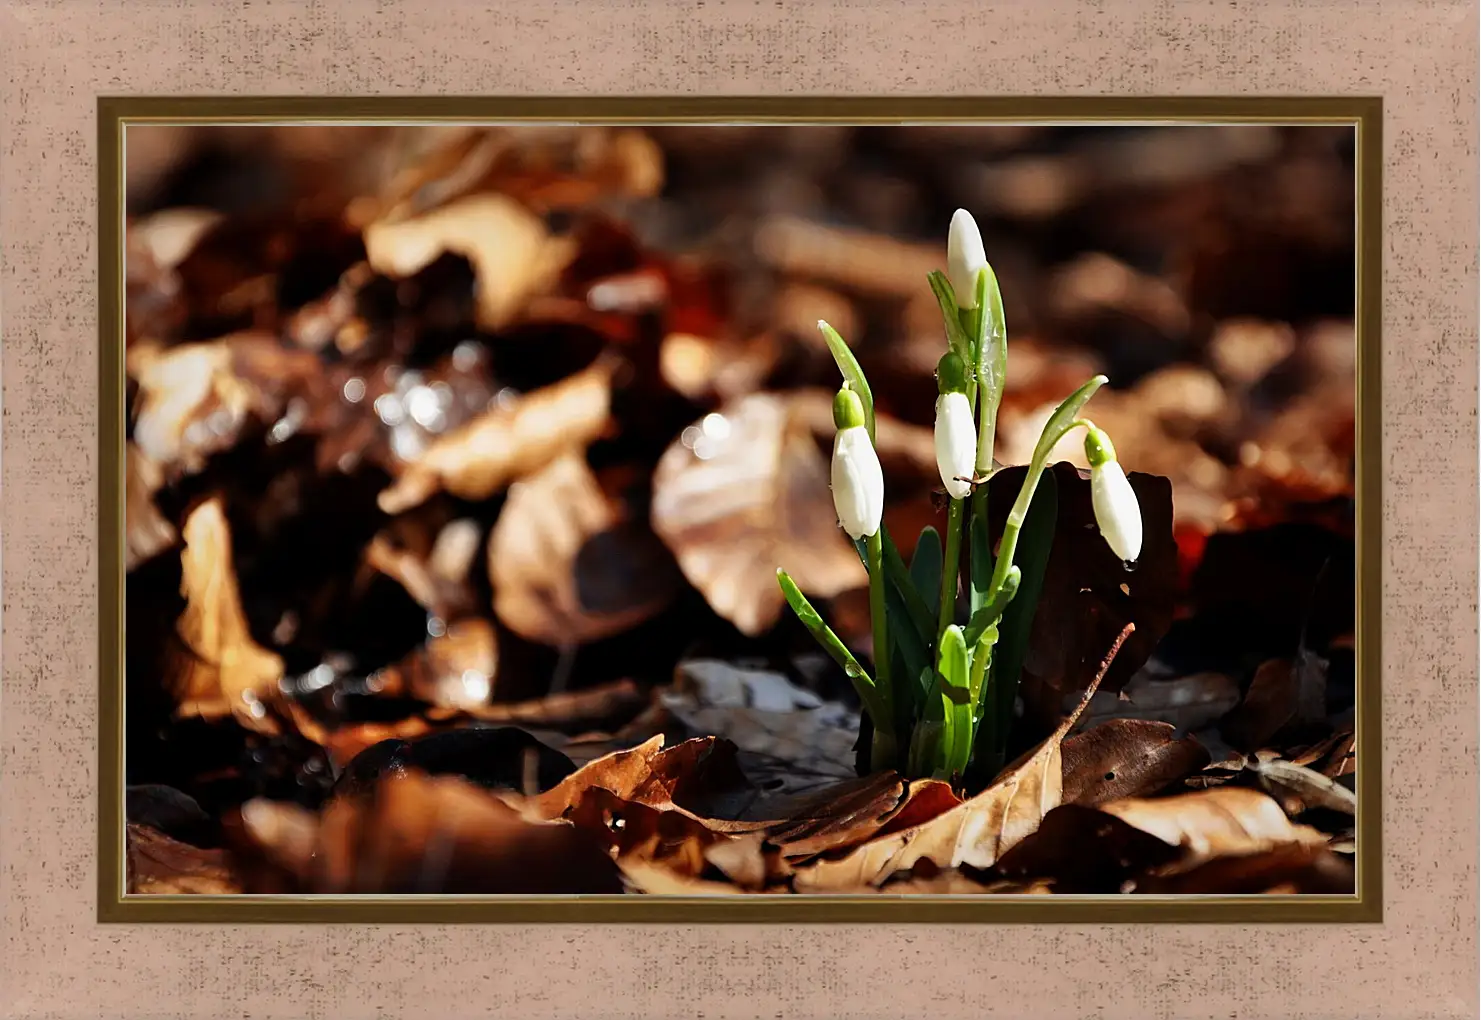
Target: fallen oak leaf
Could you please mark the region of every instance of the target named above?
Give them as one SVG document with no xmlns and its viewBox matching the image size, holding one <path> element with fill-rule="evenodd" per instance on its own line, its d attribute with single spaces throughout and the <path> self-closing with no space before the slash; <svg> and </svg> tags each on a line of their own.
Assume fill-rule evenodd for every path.
<svg viewBox="0 0 1481 1020">
<path fill-rule="evenodd" d="M 571 451 L 513 485 L 492 532 L 488 550 L 488 569 L 494 592 L 493 611 L 506 626 L 527 639 L 561 647 L 588 643 L 622 632 L 662 612 L 677 592 L 680 581 L 669 552 L 642 521 L 627 520 L 624 505 L 604 492 L 582 456 Z"/>
<path fill-rule="evenodd" d="M 216 719 L 230 714 L 249 729 L 265 733 L 277 733 L 277 724 L 265 704 L 275 698 L 284 667 L 282 658 L 254 642 L 242 606 L 233 565 L 231 536 L 220 496 L 212 496 L 191 510 L 182 529 L 183 539 L 181 592 L 187 603 L 176 625 L 177 635 L 187 653 L 177 657 L 176 670 L 166 681 L 178 703 L 177 715 Z"/>
<path fill-rule="evenodd" d="M 768 630 L 778 618 L 785 601 L 776 581 L 776 568 L 784 566 L 802 590 L 825 598 L 864 585 L 868 579 L 856 553 L 838 528 L 829 490 L 828 463 L 786 397 L 760 392 L 727 404 L 690 427 L 664 452 L 654 472 L 651 518 L 654 531 L 672 550 L 683 573 L 716 612 L 750 637 Z"/>
<path fill-rule="evenodd" d="M 1063 782 L 1061 745 L 1136 625 L 1128 623 L 1117 637 L 1074 711 L 1042 742 L 1005 768 L 985 790 L 923 823 L 873 838 L 841 858 L 819 861 L 798 872 L 793 883 L 798 888 L 838 890 L 879 884 L 925 860 L 939 869 L 991 867 L 1001 855 L 1036 830 L 1046 814 L 1060 804 Z"/>
<path fill-rule="evenodd" d="M 610 420 L 613 362 L 602 359 L 583 371 L 489 411 L 433 441 L 419 458 L 405 466 L 399 478 L 379 495 L 377 503 L 386 514 L 397 514 L 418 505 L 442 489 L 463 500 L 478 501 L 488 498 L 520 476 L 533 473 L 567 451 L 585 448 L 606 430 Z"/>
</svg>

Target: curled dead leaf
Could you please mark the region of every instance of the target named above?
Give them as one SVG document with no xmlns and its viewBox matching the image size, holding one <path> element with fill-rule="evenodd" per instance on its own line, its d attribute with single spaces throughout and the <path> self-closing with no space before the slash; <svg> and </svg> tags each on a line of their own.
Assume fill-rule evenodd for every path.
<svg viewBox="0 0 1481 1020">
<path fill-rule="evenodd" d="M 622 503 L 606 495 L 581 455 L 569 452 L 512 486 L 491 535 L 487 566 L 494 590 L 494 611 L 502 622 L 524 638 L 556 646 L 583 644 L 624 631 L 660 613 L 669 603 L 679 588 L 679 576 L 669 552 L 641 520 L 630 520 Z"/>
<path fill-rule="evenodd" d="M 184 524 L 181 592 L 187 603 L 177 623 L 177 634 L 187 653 L 178 657 L 177 670 L 167 681 L 177 699 L 179 716 L 198 715 L 212 720 L 230 714 L 249 729 L 271 733 L 278 729 L 265 704 L 275 696 L 284 668 L 282 658 L 255 643 L 242 608 L 233 562 L 230 531 L 220 496 L 213 496 L 192 509 Z"/>
<path fill-rule="evenodd" d="M 775 577 L 778 567 L 786 568 L 803 591 L 826 597 L 864 584 L 868 578 L 853 548 L 837 526 L 829 488 L 827 461 L 786 398 L 762 392 L 728 404 L 689 428 L 666 450 L 655 469 L 651 518 L 654 530 L 672 550 L 685 576 L 706 598 L 713 609 L 747 635 L 761 634 L 775 623 L 785 603 Z"/>
<path fill-rule="evenodd" d="M 388 514 L 400 513 L 422 502 L 441 489 L 465 500 L 485 500 L 517 478 L 535 472 L 565 452 L 584 448 L 604 432 L 609 423 L 613 364 L 601 360 L 581 372 L 487 412 L 454 431 L 436 439 L 417 460 L 407 465 L 400 477 L 377 498 L 380 508 Z"/>
</svg>

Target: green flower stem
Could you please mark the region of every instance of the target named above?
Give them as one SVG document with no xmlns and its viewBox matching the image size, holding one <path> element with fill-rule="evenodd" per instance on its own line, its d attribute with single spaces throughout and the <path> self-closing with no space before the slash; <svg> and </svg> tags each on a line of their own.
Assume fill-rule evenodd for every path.
<svg viewBox="0 0 1481 1020">
<path fill-rule="evenodd" d="M 940 640 L 946 629 L 954 622 L 955 614 L 961 539 L 966 500 L 951 499 L 949 505 L 944 557 L 942 569 L 936 637 L 936 647 L 940 649 Z"/>
<path fill-rule="evenodd" d="M 1084 424 L 1084 420 L 1076 417 L 1079 411 L 1096 391 L 1107 381 L 1105 376 L 1097 375 L 1089 380 L 1062 402 L 1042 430 L 1019 493 L 1010 511 L 1000 543 L 998 556 L 989 588 L 989 600 L 993 599 L 1001 591 L 1009 569 L 1012 565 L 1018 538 L 1038 483 L 1051 452 L 1069 431 Z"/>
<path fill-rule="evenodd" d="M 879 750 L 884 740 L 892 750 L 895 746 L 894 734 L 893 693 L 890 676 L 891 654 L 889 642 L 885 602 L 885 576 L 881 533 L 877 530 L 866 538 L 869 582 L 869 597 L 874 648 L 875 686 L 882 704 L 883 717 L 875 719 L 875 749 Z M 893 761 L 874 759 L 873 764 L 876 768 L 889 766 Z"/>
</svg>

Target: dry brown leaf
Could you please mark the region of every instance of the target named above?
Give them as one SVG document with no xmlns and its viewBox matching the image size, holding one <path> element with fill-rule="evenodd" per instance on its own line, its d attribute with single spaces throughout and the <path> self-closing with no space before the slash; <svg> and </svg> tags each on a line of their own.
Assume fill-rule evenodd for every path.
<svg viewBox="0 0 1481 1020">
<path fill-rule="evenodd" d="M 669 552 L 643 522 L 629 519 L 622 503 L 606 495 L 581 455 L 572 451 L 513 485 L 488 542 L 488 568 L 494 591 L 494 611 L 503 623 L 526 639 L 556 646 L 579 645 L 620 633 L 662 612 L 678 591 L 680 580 Z"/>
<path fill-rule="evenodd" d="M 175 840 L 147 826 L 130 823 L 126 827 L 127 892 L 131 894 L 229 894 L 242 892 L 240 880 L 232 867 L 229 855 L 225 850 L 198 848 Z"/>
<path fill-rule="evenodd" d="M 1352 863 L 1326 847 L 1301 844 L 1290 844 L 1248 856 L 1217 858 L 1189 870 L 1167 875 L 1150 875 L 1137 879 L 1130 891 L 1138 894 L 1179 895 L 1313 894 L 1350 895 L 1355 891 L 1355 869 Z"/>
<path fill-rule="evenodd" d="M 407 220 L 373 222 L 363 230 L 367 260 L 377 272 L 396 278 L 411 277 L 446 251 L 467 257 L 478 277 L 478 325 L 494 331 L 511 322 L 529 296 L 549 288 L 575 252 L 571 241 L 550 236 L 542 220 L 513 199 L 497 194 L 481 194 L 462 198 Z"/>
<path fill-rule="evenodd" d="M 213 496 L 192 509 L 184 524 L 181 592 L 187 603 L 177 623 L 177 633 L 189 654 L 181 657 L 179 672 L 170 679 L 180 716 L 198 715 L 212 720 L 230 714 L 246 727 L 261 732 L 275 733 L 278 727 L 267 711 L 267 702 L 275 696 L 284 668 L 282 658 L 258 645 L 253 639 L 241 605 L 233 563 L 231 536 L 220 496 Z"/>
<path fill-rule="evenodd" d="M 165 270 L 172 270 L 183 261 L 203 235 L 225 218 L 219 211 L 200 208 L 177 207 L 161 210 L 129 225 L 129 235 L 147 250 L 155 265 Z"/>
<path fill-rule="evenodd" d="M 803 591 L 825 597 L 865 584 L 868 578 L 854 549 L 837 526 L 829 486 L 827 461 L 785 398 L 766 393 L 751 395 L 729 404 L 689 428 L 665 451 L 653 475 L 652 527 L 674 553 L 687 579 L 704 594 L 713 610 L 753 637 L 772 627 L 785 603 L 775 577 L 778 567 L 786 569 Z"/>
<path fill-rule="evenodd" d="M 409 772 L 383 778 L 365 795 L 335 798 L 324 808 L 309 891 L 324 893 L 614 893 L 622 890 L 615 866 L 588 834 L 563 821 L 539 822 L 526 819 L 495 796 L 461 780 Z"/>
<path fill-rule="evenodd" d="M 1358 801 L 1354 792 L 1321 773 L 1288 761 L 1273 759 L 1264 761 L 1255 760 L 1249 767 L 1257 774 L 1260 787 L 1279 800 L 1289 815 L 1295 816 L 1305 810 L 1319 808 L 1355 815 Z"/>
<path fill-rule="evenodd" d="M 554 788 L 537 797 L 527 799 L 523 805 L 530 817 L 553 818 L 563 816 L 590 787 L 607 790 L 622 800 L 657 808 L 682 809 L 678 801 L 710 790 L 745 787 L 748 783 L 736 765 L 734 744 L 711 737 L 693 739 L 668 748 L 663 747 L 664 737 L 659 735 L 634 748 L 612 753 L 587 764 Z"/>
<path fill-rule="evenodd" d="M 799 890 L 842 890 L 881 883 L 923 861 L 940 869 L 991 867 L 1002 854 L 1036 830 L 1046 814 L 1060 804 L 1063 782 L 1061 744 L 1135 626 L 1127 624 L 1106 656 L 1075 711 L 1063 720 L 1047 739 L 1004 769 L 983 792 L 921 823 L 874 838 L 839 859 L 820 861 L 798 872 L 793 882 Z"/>
<path fill-rule="evenodd" d="M 173 545 L 178 537 L 175 527 L 161 515 L 154 501 L 154 495 L 164 486 L 164 474 L 160 465 L 142 453 L 133 442 L 126 444 L 126 497 L 125 501 L 126 521 L 126 571 L 131 571 L 137 566 Z"/>
<path fill-rule="evenodd" d="M 1125 799 L 1102 804 L 1098 809 L 1183 850 L 1185 865 L 1217 857 L 1245 855 L 1264 852 L 1288 844 L 1318 845 L 1327 842 L 1327 837 L 1313 828 L 1292 824 L 1278 803 L 1262 792 L 1241 787 L 1224 786 L 1158 799 Z"/>
<path fill-rule="evenodd" d="M 399 513 L 419 504 L 441 489 L 464 500 L 485 500 L 517 478 L 535 472 L 565 452 L 584 448 L 603 433 L 609 424 L 613 365 L 604 360 L 555 384 L 533 392 L 508 405 L 503 405 L 436 439 L 417 460 L 407 465 L 399 478 L 378 496 L 379 507 L 388 514 Z"/>
<path fill-rule="evenodd" d="M 1063 771 L 1063 799 L 1065 803 L 1091 805 L 1120 798 L 1149 795 L 1160 791 L 1209 764 L 1209 752 L 1192 736 L 1177 739 L 1172 724 L 1145 720 L 1117 719 L 1101 724 L 1065 740 L 1062 747 Z"/>
</svg>

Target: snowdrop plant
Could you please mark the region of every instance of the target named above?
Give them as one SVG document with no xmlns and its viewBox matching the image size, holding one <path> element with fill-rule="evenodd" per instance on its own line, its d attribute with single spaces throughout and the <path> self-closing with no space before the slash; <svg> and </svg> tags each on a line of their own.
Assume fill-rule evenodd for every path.
<svg viewBox="0 0 1481 1020">
<path fill-rule="evenodd" d="M 874 671 L 871 675 L 817 613 L 783 569 L 777 573 L 784 596 L 800 620 L 849 676 L 865 710 L 860 759 L 871 770 L 894 769 L 910 777 L 932 776 L 959 783 L 974 776 L 989 779 L 1003 763 L 1019 675 L 1053 533 L 1057 505 L 1053 475 L 1045 471 L 1050 453 L 1075 428 L 1085 429 L 1095 520 L 1109 548 L 1131 567 L 1141 552 L 1142 521 L 1138 503 L 1108 435 L 1079 413 L 1106 379 L 1095 375 L 1061 402 L 1042 430 L 995 550 L 990 544 L 987 483 L 997 469 L 993 456 L 996 422 L 1005 377 L 1007 344 L 1001 293 L 973 217 L 959 209 L 949 225 L 946 272 L 932 272 L 928 279 L 942 312 L 948 348 L 938 363 L 934 450 L 947 505 L 944 535 L 928 525 L 919 536 L 908 564 L 881 523 L 885 484 L 875 448 L 875 415 L 871 388 L 845 340 L 824 321 L 818 324 L 844 379 L 835 399 L 831 486 L 839 525 L 854 541 L 868 572 Z M 968 543 L 965 574 L 961 569 L 963 540 Z"/>
</svg>

